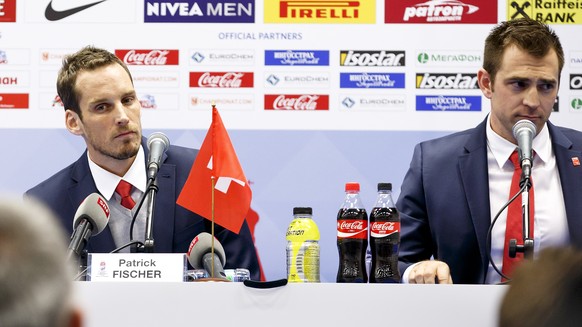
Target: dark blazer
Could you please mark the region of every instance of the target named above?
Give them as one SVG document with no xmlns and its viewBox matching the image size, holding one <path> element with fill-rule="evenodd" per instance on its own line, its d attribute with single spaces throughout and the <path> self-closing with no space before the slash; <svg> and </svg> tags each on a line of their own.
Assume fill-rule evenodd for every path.
<svg viewBox="0 0 582 327">
<path fill-rule="evenodd" d="M 193 238 L 201 232 L 211 232 L 209 221 L 196 214 L 191 212 L 176 204 L 176 200 L 187 179 L 198 150 L 171 145 L 162 158 L 163 163 L 158 174 L 158 184 L 159 190 L 156 196 L 153 231 L 155 252 L 160 253 L 186 253 Z M 65 228 L 72 234 L 73 228 L 72 224 L 75 213 L 79 205 L 89 194 L 98 192 L 88 164 L 87 150 L 78 160 L 38 185 L 27 191 L 26 195 L 34 197 L 45 203 L 55 212 Z M 259 264 L 249 227 L 245 221 L 238 235 L 215 224 L 215 235 L 224 248 L 227 260 L 225 268 L 249 268 L 252 280 L 260 280 Z M 114 250 L 115 246 L 110 229 L 106 227 L 104 231 L 90 239 L 86 249 L 90 253 L 106 253 Z M 146 159 L 149 154 L 144 137 L 142 143 Z"/>
<path fill-rule="evenodd" d="M 410 167 L 404 179 L 398 201 L 396 205 L 401 214 L 401 244 L 399 258 L 399 268 L 402 273 L 411 264 L 433 257 L 445 262 L 450 266 L 453 283 L 479 284 L 485 282 L 488 264 L 486 237 L 491 221 L 489 195 L 486 136 L 486 120 L 474 128 L 421 143 L 415 147 Z M 565 204 L 571 244 L 582 248 L 582 166 L 573 164 L 572 158 L 576 157 L 582 160 L 582 133 L 575 130 L 559 127 L 547 122 L 560 177 Z"/>
</svg>

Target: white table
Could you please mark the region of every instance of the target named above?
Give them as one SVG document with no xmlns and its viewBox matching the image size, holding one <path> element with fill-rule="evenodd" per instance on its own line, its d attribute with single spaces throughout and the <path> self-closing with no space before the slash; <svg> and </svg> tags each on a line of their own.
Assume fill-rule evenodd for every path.
<svg viewBox="0 0 582 327">
<path fill-rule="evenodd" d="M 498 308 L 507 286 L 489 285 L 435 285 L 347 284 L 326 283 L 314 284 L 293 284 L 271 289 L 257 289 L 249 288 L 240 283 L 204 282 L 185 283 L 107 282 L 75 282 L 76 294 L 85 311 L 86 317 L 85 322 L 87 327 L 124 326 L 272 326 L 293 326 L 297 327 L 312 326 L 453 326 L 496 327 Z"/>
</svg>

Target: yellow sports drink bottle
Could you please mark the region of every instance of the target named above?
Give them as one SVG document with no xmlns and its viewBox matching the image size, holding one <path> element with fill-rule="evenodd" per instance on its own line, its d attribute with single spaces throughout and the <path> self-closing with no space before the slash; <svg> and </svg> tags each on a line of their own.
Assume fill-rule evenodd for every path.
<svg viewBox="0 0 582 327">
<path fill-rule="evenodd" d="M 287 245 L 286 251 L 287 257 L 287 274 L 289 282 L 320 282 L 320 249 L 319 245 L 320 235 L 318 228 L 312 217 L 312 207 L 295 207 L 293 211 L 294 220 L 289 225 L 286 235 Z"/>
</svg>

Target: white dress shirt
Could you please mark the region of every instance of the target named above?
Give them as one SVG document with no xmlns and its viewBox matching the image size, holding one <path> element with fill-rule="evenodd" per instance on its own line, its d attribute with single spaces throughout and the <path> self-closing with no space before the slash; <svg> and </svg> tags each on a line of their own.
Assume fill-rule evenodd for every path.
<svg viewBox="0 0 582 327">
<path fill-rule="evenodd" d="M 108 224 L 117 248 L 126 244 L 130 241 L 130 229 L 132 217 L 137 209 L 140 200 L 145 191 L 147 180 L 145 168 L 145 154 L 141 145 L 140 147 L 137 156 L 130 168 L 122 178 L 100 167 L 89 158 L 89 166 L 97 188 L 103 197 L 107 199 L 110 210 L 110 218 Z M 132 197 L 136 203 L 132 210 L 127 209 L 120 204 L 121 198 L 115 191 L 118 184 L 122 179 L 132 184 Z M 133 235 L 134 240 L 139 240 L 143 242 L 145 238 L 145 223 L 146 213 L 145 204 L 139 212 L 134 226 Z M 129 248 L 125 248 L 122 252 L 129 252 Z"/>
<path fill-rule="evenodd" d="M 543 248 L 550 246 L 560 246 L 568 244 L 569 236 L 563 195 L 559 175 L 547 125 L 546 124 L 534 139 L 532 147 L 535 153 L 532 170 L 532 180 L 534 192 L 534 256 Z M 514 167 L 509 158 L 512 152 L 516 149 L 516 145 L 502 138 L 491 129 L 488 117 L 487 124 L 487 147 L 491 219 L 493 220 L 495 216 L 509 199 L 509 193 Z M 499 216 L 492 230 L 491 245 L 491 253 L 492 259 L 501 272 L 502 267 L 507 213 L 507 207 Z M 492 284 L 500 282 L 501 278 L 489 263 L 486 282 Z M 519 196 L 515 201 L 521 201 L 521 197 Z M 517 244 L 523 244 L 520 239 Z"/>
</svg>

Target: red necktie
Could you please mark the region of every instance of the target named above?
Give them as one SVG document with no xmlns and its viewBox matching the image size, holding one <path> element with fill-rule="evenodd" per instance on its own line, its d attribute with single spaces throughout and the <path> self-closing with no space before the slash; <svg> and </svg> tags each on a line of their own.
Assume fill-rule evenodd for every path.
<svg viewBox="0 0 582 327">
<path fill-rule="evenodd" d="M 126 181 L 122 180 L 121 180 L 115 190 L 121 197 L 121 205 L 126 208 L 131 210 L 135 205 L 135 201 L 132 199 L 131 195 L 132 185 Z"/>
<path fill-rule="evenodd" d="M 509 206 L 507 216 L 505 239 L 503 255 L 503 261 L 502 272 L 509 277 L 518 263 L 523 260 L 524 256 L 523 252 L 518 252 L 514 258 L 509 257 L 509 243 L 510 239 L 516 239 L 518 245 L 523 245 L 523 234 L 522 201 L 519 195 Z M 520 183 L 522 171 L 519 160 L 517 151 L 514 151 L 511 155 L 510 159 L 514 165 L 515 168 L 512 180 L 509 198 L 513 197 L 520 189 Z M 534 196 L 533 181 L 529 193 L 529 237 L 533 240 L 534 222 Z"/>
</svg>

